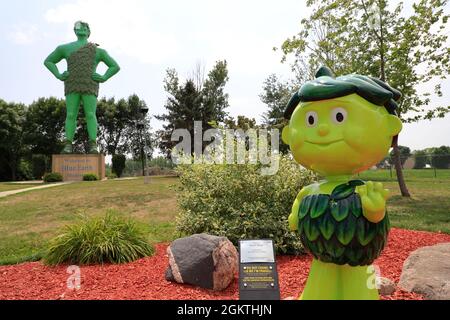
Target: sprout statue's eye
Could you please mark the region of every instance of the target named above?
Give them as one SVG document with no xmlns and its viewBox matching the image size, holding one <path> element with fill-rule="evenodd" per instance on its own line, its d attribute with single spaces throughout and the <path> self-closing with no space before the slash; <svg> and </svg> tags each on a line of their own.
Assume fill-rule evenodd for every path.
<svg viewBox="0 0 450 320">
<path fill-rule="evenodd" d="M 312 111 L 311 111 L 306 114 L 306 125 L 309 127 L 313 127 L 317 125 L 318 121 L 318 116 L 316 112 Z"/>
<path fill-rule="evenodd" d="M 346 121 L 347 117 L 347 111 L 343 108 L 336 108 L 332 110 L 332 114 L 331 115 L 332 119 L 331 119 L 334 123 L 339 124 L 340 124 Z"/>
</svg>

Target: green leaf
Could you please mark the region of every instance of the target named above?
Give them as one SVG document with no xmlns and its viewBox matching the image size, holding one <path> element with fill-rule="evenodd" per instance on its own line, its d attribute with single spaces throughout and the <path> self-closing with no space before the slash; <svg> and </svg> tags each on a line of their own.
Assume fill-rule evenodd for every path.
<svg viewBox="0 0 450 320">
<path fill-rule="evenodd" d="M 331 195 L 331 199 L 334 200 L 339 200 L 344 199 L 348 197 L 353 193 L 354 193 L 354 187 L 353 187 L 348 184 L 341 184 L 334 189 Z"/>
<path fill-rule="evenodd" d="M 356 218 L 360 217 L 363 213 L 362 205 L 360 196 L 358 194 L 354 194 L 349 198 L 350 204 L 350 208 L 351 212 Z"/>
<path fill-rule="evenodd" d="M 326 210 L 328 206 L 329 200 L 329 196 L 320 194 L 315 196 L 316 200 L 314 206 L 311 205 L 311 209 L 310 214 L 311 218 L 314 219 L 320 217 Z"/>
<path fill-rule="evenodd" d="M 303 219 L 308 213 L 312 199 L 312 196 L 306 196 L 301 202 L 299 209 L 299 219 Z"/>
<path fill-rule="evenodd" d="M 337 202 L 331 202 L 331 213 L 334 218 L 337 222 L 341 222 L 342 221 L 348 216 L 349 210 L 349 202 L 346 198 Z"/>
<path fill-rule="evenodd" d="M 338 240 L 341 241 L 339 242 L 345 246 L 346 246 L 351 242 L 355 234 L 356 228 L 356 218 L 352 215 L 350 214 L 345 220 L 338 224 L 337 229 L 336 235 Z"/>
<path fill-rule="evenodd" d="M 330 240 L 334 232 L 335 228 L 335 222 L 334 220 L 328 212 L 325 216 L 323 216 L 319 223 L 319 229 L 322 235 L 326 240 Z"/>
<path fill-rule="evenodd" d="M 313 241 L 317 240 L 317 239 L 320 234 L 319 230 L 315 224 L 308 216 L 304 221 L 303 227 L 304 233 L 309 241 Z"/>
<path fill-rule="evenodd" d="M 364 217 L 360 217 L 357 221 L 357 236 L 359 243 L 363 246 L 367 246 L 374 238 L 376 234 L 377 228 L 375 224 L 371 223 Z"/>
</svg>

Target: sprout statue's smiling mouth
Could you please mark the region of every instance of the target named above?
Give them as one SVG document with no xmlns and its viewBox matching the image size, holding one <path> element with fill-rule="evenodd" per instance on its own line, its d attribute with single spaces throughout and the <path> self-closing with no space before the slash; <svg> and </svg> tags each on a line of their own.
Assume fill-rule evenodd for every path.
<svg viewBox="0 0 450 320">
<path fill-rule="evenodd" d="M 338 140 L 328 141 L 314 141 L 316 142 L 305 140 L 305 142 L 310 144 L 322 146 L 327 146 L 338 143 L 339 142 L 344 141 L 344 139 L 336 139 Z"/>
</svg>

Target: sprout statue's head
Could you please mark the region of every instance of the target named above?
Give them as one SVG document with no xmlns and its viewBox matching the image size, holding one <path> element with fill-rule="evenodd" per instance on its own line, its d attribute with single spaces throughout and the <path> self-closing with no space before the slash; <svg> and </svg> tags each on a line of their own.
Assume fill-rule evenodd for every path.
<svg viewBox="0 0 450 320">
<path fill-rule="evenodd" d="M 74 31 L 77 36 L 78 37 L 89 38 L 91 33 L 90 28 L 88 23 L 81 21 L 77 21 L 74 26 Z"/>
<path fill-rule="evenodd" d="M 317 73 L 315 80 L 305 83 L 291 99 L 285 112 L 285 118 L 289 120 L 289 125 L 284 128 L 282 136 L 285 143 L 289 145 L 296 161 L 305 167 L 325 176 L 344 175 L 351 175 L 366 170 L 381 161 L 387 154 L 392 144 L 393 138 L 402 130 L 402 123 L 395 113 L 397 102 L 401 97 L 401 93 L 387 84 L 376 78 L 353 74 L 335 78 L 328 68 L 322 66 Z"/>
</svg>

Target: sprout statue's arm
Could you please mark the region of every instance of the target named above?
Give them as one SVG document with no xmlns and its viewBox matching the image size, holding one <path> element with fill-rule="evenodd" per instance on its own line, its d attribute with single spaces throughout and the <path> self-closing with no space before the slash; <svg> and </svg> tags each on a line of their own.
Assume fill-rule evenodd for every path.
<svg viewBox="0 0 450 320">
<path fill-rule="evenodd" d="M 58 47 L 45 59 L 44 64 L 51 73 L 58 79 L 62 81 L 64 81 L 67 79 L 68 75 L 67 71 L 66 71 L 61 74 L 58 69 L 59 68 L 55 65 L 58 63 L 65 58 L 64 57 L 63 51 L 61 47 Z"/>
<path fill-rule="evenodd" d="M 96 81 L 102 83 L 107 81 L 116 74 L 120 71 L 120 67 L 116 61 L 108 54 L 106 50 L 102 49 L 98 49 L 100 50 L 100 62 L 104 62 L 108 69 L 103 76 L 96 73 L 94 73 L 92 78 Z"/>
</svg>

